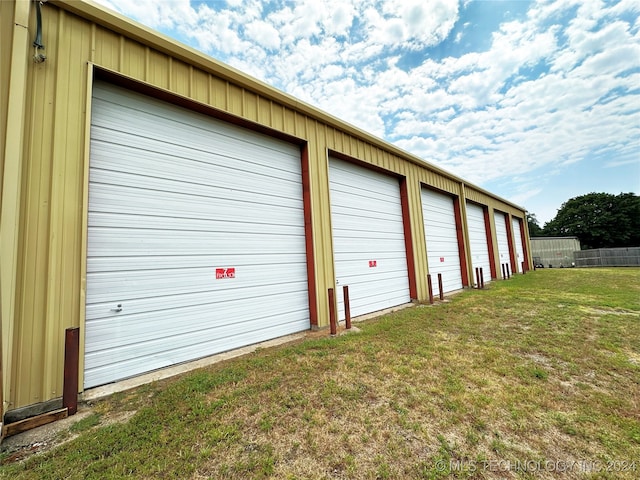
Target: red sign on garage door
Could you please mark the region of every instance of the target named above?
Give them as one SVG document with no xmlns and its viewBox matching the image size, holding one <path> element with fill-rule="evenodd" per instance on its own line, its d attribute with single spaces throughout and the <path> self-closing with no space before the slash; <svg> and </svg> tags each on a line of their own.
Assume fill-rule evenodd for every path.
<svg viewBox="0 0 640 480">
<path fill-rule="evenodd" d="M 233 267 L 231 268 L 216 268 L 216 279 L 220 279 L 235 278 L 235 268 Z"/>
</svg>

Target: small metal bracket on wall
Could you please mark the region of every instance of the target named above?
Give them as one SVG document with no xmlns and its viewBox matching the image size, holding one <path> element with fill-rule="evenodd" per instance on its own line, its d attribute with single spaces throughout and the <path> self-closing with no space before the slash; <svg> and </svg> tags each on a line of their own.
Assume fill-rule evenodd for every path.
<svg viewBox="0 0 640 480">
<path fill-rule="evenodd" d="M 41 8 L 44 2 L 39 0 L 35 0 L 36 6 L 36 18 L 37 22 L 36 31 L 36 37 L 33 43 L 35 50 L 34 56 L 33 58 L 35 63 L 41 63 L 46 60 L 46 56 L 38 50 L 44 50 L 44 46 L 42 43 L 42 17 Z"/>
</svg>

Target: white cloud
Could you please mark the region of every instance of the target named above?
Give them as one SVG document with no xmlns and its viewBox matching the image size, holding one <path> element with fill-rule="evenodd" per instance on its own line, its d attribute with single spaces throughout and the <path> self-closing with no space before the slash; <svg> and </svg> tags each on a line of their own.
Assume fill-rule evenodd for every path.
<svg viewBox="0 0 640 480">
<path fill-rule="evenodd" d="M 274 50 L 278 49 L 280 46 L 280 37 L 278 31 L 270 24 L 263 21 L 254 21 L 245 26 L 245 32 L 248 38 L 254 41 L 259 45 L 267 49 Z"/>
<path fill-rule="evenodd" d="M 574 0 L 542 0 L 530 3 L 526 16 L 504 22 L 493 32 L 488 50 L 437 57 L 429 48 L 446 41 L 462 50 L 459 38 L 450 38 L 456 22 L 464 21 L 462 32 L 470 32 L 473 20 L 463 15 L 468 1 L 440 0 L 304 0 L 297 2 L 242 0 L 193 5 L 188 0 L 160 1 L 100 0 L 150 26 L 178 32 L 201 49 L 297 97 L 374 134 L 389 139 L 402 148 L 474 182 L 483 183 L 506 177 L 530 194 L 515 194 L 519 202 L 533 198 L 540 186 L 515 182 L 535 169 L 564 171 L 562 165 L 575 164 L 592 155 L 617 155 L 608 165 L 624 165 L 638 156 L 640 132 L 640 3 L 633 0 L 610 2 Z M 402 62 L 410 53 L 424 59 L 408 66 Z"/>
</svg>

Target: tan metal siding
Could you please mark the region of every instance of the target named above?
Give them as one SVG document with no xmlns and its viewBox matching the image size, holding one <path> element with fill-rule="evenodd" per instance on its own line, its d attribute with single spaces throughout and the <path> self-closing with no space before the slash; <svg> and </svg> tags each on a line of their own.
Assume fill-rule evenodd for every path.
<svg viewBox="0 0 640 480">
<path fill-rule="evenodd" d="M 146 60 L 148 63 L 147 73 L 144 79 L 149 83 L 164 89 L 169 89 L 169 74 L 170 70 L 169 67 L 170 59 L 166 56 L 152 49 L 147 48 Z M 104 65 L 97 58 L 94 63 Z"/>
<path fill-rule="evenodd" d="M 329 195 L 327 147 L 325 141 L 325 127 L 312 120 L 307 120 L 312 124 L 308 129 L 308 139 L 310 171 L 312 172 L 310 178 L 311 202 L 317 282 L 316 283 L 316 290 L 318 309 L 318 326 L 324 326 L 328 324 L 329 310 L 327 295 L 327 290 L 334 280 L 334 268 L 332 255 L 327 253 L 333 251 L 332 244 L 330 211 L 328 201 Z"/>
<path fill-rule="evenodd" d="M 83 323 L 83 268 L 84 262 L 87 142 L 86 125 L 89 108 L 89 63 L 225 112 L 307 141 L 311 176 L 310 187 L 313 223 L 319 326 L 328 325 L 327 288 L 334 286 L 333 256 L 329 202 L 327 153 L 329 149 L 406 177 L 418 296 L 422 301 L 427 297 L 426 276 L 428 270 L 424 241 L 420 193 L 421 183 L 461 196 L 461 181 L 425 164 L 394 147 L 289 97 L 181 47 L 168 47 L 166 41 L 132 24 L 130 38 L 59 8 L 49 1 L 43 5 L 44 34 L 48 59 L 43 65 L 24 60 L 28 72 L 23 126 L 25 134 L 20 201 L 21 219 L 17 270 L 15 330 L 6 335 L 3 368 L 13 362 L 9 377 L 11 388 L 5 395 L 15 408 L 61 396 L 64 328 Z M 482 204 L 523 217 L 521 210 L 478 189 L 467 188 L 467 198 Z M 65 7 L 112 23 L 114 29 L 129 30 L 129 24 L 108 15 L 94 5 L 58 2 Z M 7 12 L 13 12 L 14 2 L 1 2 L 3 53 L 8 50 L 4 25 Z M 1 100 L 8 99 L 10 94 L 4 80 L 7 73 L 3 62 Z M 7 128 L 7 113 L 3 110 L 2 136 Z M 3 297 L 3 315 L 8 307 Z M 11 258 L 4 256 L 3 268 Z"/>
<path fill-rule="evenodd" d="M 9 99 L 9 86 L 11 66 L 11 58 L 13 42 L 14 20 L 13 4 L 6 2 L 0 2 L 0 152 L 3 152 L 0 156 L 0 185 L 2 185 L 3 172 L 4 168 L 4 156 L 7 121 L 7 107 Z M 0 207 L 2 196 L 0 193 Z"/>
</svg>

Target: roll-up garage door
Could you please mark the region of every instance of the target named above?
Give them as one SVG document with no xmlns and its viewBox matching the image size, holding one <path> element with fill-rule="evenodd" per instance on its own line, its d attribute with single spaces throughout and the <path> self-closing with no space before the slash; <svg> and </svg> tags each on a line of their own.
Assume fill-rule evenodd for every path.
<svg viewBox="0 0 640 480">
<path fill-rule="evenodd" d="M 516 272 L 522 273 L 522 262 L 525 261 L 524 254 L 523 244 L 520 226 L 520 219 L 512 217 L 512 229 L 515 243 L 516 263 Z"/>
<path fill-rule="evenodd" d="M 496 228 L 496 236 L 499 258 L 499 269 L 502 273 L 502 264 L 508 264 L 510 270 L 511 268 L 509 242 L 506 222 L 504 213 L 498 212 L 494 212 L 494 216 Z"/>
<path fill-rule="evenodd" d="M 484 212 L 483 208 L 475 204 L 467 203 L 467 219 L 471 256 L 473 270 L 475 275 L 475 268 L 482 268 L 484 282 L 489 282 L 491 278 L 490 255 L 487 240 L 487 235 Z"/>
<path fill-rule="evenodd" d="M 438 274 L 442 274 L 443 293 L 460 289 L 463 287 L 453 198 L 451 196 L 422 188 L 422 202 L 425 238 L 429 271 L 432 277 L 434 295 L 440 294 L 437 279 Z"/>
<path fill-rule="evenodd" d="M 410 295 L 399 181 L 395 178 L 334 158 L 330 158 L 329 167 L 331 215 L 339 319 L 345 318 L 342 291 L 343 285 L 348 285 L 352 317 L 410 302 Z"/>
<path fill-rule="evenodd" d="M 309 317 L 300 152 L 296 146 L 169 104 L 107 84 L 97 83 L 93 91 L 89 193 L 85 356 L 84 388 L 100 385 L 181 362 L 308 329 Z"/>
</svg>

